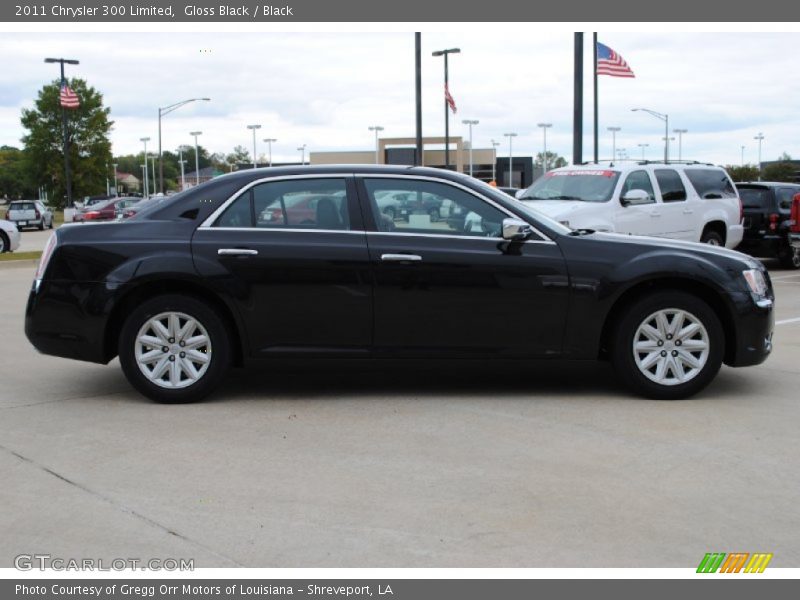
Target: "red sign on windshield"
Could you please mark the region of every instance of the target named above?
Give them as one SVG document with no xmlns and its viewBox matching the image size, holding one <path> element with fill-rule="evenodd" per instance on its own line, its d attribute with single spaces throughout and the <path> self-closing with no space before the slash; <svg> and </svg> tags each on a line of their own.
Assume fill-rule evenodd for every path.
<svg viewBox="0 0 800 600">
<path fill-rule="evenodd" d="M 552 171 L 547 173 L 545 177 L 570 176 L 592 176 L 613 177 L 616 173 L 615 171 L 607 170 L 570 170 L 566 171 Z"/>
</svg>

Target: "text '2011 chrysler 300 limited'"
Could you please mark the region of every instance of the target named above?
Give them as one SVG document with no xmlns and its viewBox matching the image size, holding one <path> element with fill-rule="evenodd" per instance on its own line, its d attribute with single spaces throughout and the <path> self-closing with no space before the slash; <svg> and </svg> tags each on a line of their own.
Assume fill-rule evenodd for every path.
<svg viewBox="0 0 800 600">
<path fill-rule="evenodd" d="M 692 243 L 569 229 L 478 180 L 454 173 L 421 167 L 328 166 L 257 169 L 228 174 L 159 202 L 126 221 L 61 227 L 51 238 L 43 254 L 28 301 L 25 334 L 42 353 L 101 363 L 118 356 L 125 375 L 138 391 L 161 402 L 199 400 L 218 386 L 228 368 L 277 357 L 579 359 L 610 359 L 620 379 L 637 394 L 673 400 L 693 395 L 713 380 L 721 365 L 744 366 L 762 363 L 771 351 L 774 294 L 768 275 L 760 262 L 734 251 Z M 380 209 L 386 197 L 403 197 L 407 211 L 403 218 Z"/>
</svg>

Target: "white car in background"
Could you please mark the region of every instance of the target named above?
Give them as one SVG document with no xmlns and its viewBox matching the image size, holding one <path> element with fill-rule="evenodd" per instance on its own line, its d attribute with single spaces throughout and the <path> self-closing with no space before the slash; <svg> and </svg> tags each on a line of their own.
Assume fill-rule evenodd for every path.
<svg viewBox="0 0 800 600">
<path fill-rule="evenodd" d="M 19 248 L 20 242 L 20 234 L 15 224 L 6 220 L 0 219 L 0 253 L 14 251 Z"/>
<path fill-rule="evenodd" d="M 517 196 L 518 200 L 574 229 L 584 229 L 677 239 L 735 248 L 742 240 L 743 234 L 741 202 L 736 188 L 725 170 L 715 165 L 692 163 L 671 163 L 642 161 L 634 163 L 608 163 L 562 167 L 548 172 Z"/>
</svg>

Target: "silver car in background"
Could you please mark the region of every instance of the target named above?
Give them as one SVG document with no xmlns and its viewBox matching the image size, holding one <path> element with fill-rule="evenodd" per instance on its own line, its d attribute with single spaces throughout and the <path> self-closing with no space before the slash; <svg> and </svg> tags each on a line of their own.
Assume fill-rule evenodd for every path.
<svg viewBox="0 0 800 600">
<path fill-rule="evenodd" d="M 0 253 L 14 251 L 19 248 L 20 242 L 20 234 L 15 224 L 7 220 L 0 219 Z"/>
<path fill-rule="evenodd" d="M 20 231 L 26 227 L 37 228 L 41 230 L 48 228 L 52 229 L 54 225 L 54 216 L 52 211 L 39 200 L 19 200 L 10 202 L 6 215 L 6 220 L 13 222 Z"/>
</svg>

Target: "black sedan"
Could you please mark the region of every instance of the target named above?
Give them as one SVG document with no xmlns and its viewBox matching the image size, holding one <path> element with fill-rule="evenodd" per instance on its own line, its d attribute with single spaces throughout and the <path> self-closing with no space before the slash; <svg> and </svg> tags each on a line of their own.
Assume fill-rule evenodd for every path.
<svg viewBox="0 0 800 600">
<path fill-rule="evenodd" d="M 705 245 L 568 229 L 485 184 L 449 171 L 412 167 L 330 166 L 247 170 L 228 174 L 154 204 L 124 222 L 60 227 L 47 244 L 28 299 L 25 334 L 42 353 L 105 364 L 118 355 L 125 374 L 138 391 L 161 402 L 196 401 L 216 388 L 228 368 L 281 357 L 342 358 L 610 359 L 623 382 L 643 396 L 668 399 L 684 398 L 698 392 L 714 378 L 722 363 L 739 367 L 761 363 L 770 354 L 773 325 L 773 289 L 762 264 L 740 253 Z M 378 198 L 402 195 L 439 197 L 468 217 L 469 227 L 421 212 L 400 223 L 382 215 Z"/>
</svg>

